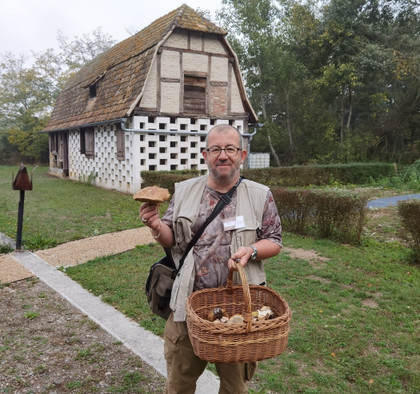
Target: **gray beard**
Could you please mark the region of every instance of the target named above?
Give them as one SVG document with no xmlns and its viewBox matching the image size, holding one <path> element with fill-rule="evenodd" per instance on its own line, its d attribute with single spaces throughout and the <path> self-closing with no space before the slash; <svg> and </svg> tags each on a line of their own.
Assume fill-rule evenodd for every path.
<svg viewBox="0 0 420 394">
<path fill-rule="evenodd" d="M 214 179 L 220 184 L 224 186 L 229 185 L 238 177 L 239 173 L 239 168 L 232 168 L 232 170 L 226 175 L 221 175 L 221 174 L 217 172 L 217 170 L 213 168 L 213 169 L 209 168 L 209 171 L 213 179 Z"/>
</svg>

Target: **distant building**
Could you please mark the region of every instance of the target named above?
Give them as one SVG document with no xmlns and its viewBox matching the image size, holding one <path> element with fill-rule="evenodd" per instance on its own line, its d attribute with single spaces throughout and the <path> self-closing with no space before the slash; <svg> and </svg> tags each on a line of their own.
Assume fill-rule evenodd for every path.
<svg viewBox="0 0 420 394">
<path fill-rule="evenodd" d="M 226 40 L 226 32 L 184 4 L 177 9 L 160 18 L 138 33 L 114 46 L 85 65 L 68 83 L 59 95 L 50 121 L 43 131 L 49 133 L 50 149 L 50 173 L 75 180 L 93 180 L 97 186 L 133 193 L 141 187 L 141 172 L 147 170 L 207 169 L 201 153 L 205 145 L 205 136 L 212 126 L 221 123 L 230 124 L 239 129 L 245 138 L 245 147 L 254 130 L 249 130 L 247 125 L 256 123 L 258 119 L 247 98 L 236 55 Z"/>
</svg>

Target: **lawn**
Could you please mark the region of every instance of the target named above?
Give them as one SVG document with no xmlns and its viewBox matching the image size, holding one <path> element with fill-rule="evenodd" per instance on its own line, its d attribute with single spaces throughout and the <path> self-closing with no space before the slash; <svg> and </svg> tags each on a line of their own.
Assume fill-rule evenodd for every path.
<svg viewBox="0 0 420 394">
<path fill-rule="evenodd" d="M 67 179 L 58 179 L 49 175 L 47 167 L 40 167 L 33 172 L 33 191 L 25 191 L 24 216 L 22 236 L 24 248 L 34 250 L 52 247 L 58 244 L 91 236 L 143 226 L 138 216 L 139 203 L 134 201 L 131 195 L 95 187 L 85 182 L 74 182 Z M 12 190 L 12 172 L 15 176 L 19 167 L 0 166 L 0 232 L 16 239 L 18 208 L 20 196 L 20 191 Z M 32 166 L 27 168 L 30 174 L 33 170 Z"/>
<path fill-rule="evenodd" d="M 370 240 L 358 248 L 337 244 L 330 241 L 308 239 L 285 233 L 284 241 L 288 248 L 301 248 L 314 251 L 323 259 L 310 261 L 293 258 L 286 252 L 266 262 L 268 281 L 268 286 L 276 290 L 287 300 L 293 311 L 293 316 L 287 351 L 277 358 L 260 362 L 258 372 L 253 382 L 255 392 L 355 393 L 367 392 L 378 393 L 420 393 L 420 354 L 419 327 L 420 273 L 418 268 L 405 262 L 408 257 L 407 248 L 395 243 L 381 243 Z M 163 253 L 157 245 L 143 245 L 134 250 L 119 255 L 95 260 L 66 270 L 67 274 L 107 302 L 113 305 L 148 329 L 159 335 L 163 333 L 164 321 L 150 313 L 142 289 L 150 264 Z"/>
<path fill-rule="evenodd" d="M 320 257 L 312 260 L 296 258 L 288 251 L 266 262 L 268 285 L 280 293 L 288 302 L 293 312 L 288 348 L 282 356 L 261 362 L 252 384 L 252 391 L 264 393 L 343 393 L 420 393 L 420 306 L 420 267 L 410 264 L 410 251 L 400 241 L 398 223 L 394 211 L 383 210 L 392 214 L 371 215 L 361 245 L 357 247 L 327 241 L 301 237 L 284 232 L 284 244 L 286 248 L 312 250 Z M 28 245 L 54 244 L 88 236 L 140 226 L 137 213 L 138 206 L 129 195 L 95 188 L 88 184 L 59 180 L 48 176 L 45 169 L 37 169 L 34 174 L 34 190 L 26 193 L 25 208 L 24 237 Z M 158 335 L 162 334 L 164 321 L 150 313 L 145 301 L 143 286 L 150 264 L 163 254 L 162 249 L 154 243 L 117 255 L 100 258 L 78 266 L 66 269 L 66 273 L 95 294 Z M 11 167 L 0 167 L 0 231 L 14 238 L 19 192 L 11 190 Z"/>
</svg>

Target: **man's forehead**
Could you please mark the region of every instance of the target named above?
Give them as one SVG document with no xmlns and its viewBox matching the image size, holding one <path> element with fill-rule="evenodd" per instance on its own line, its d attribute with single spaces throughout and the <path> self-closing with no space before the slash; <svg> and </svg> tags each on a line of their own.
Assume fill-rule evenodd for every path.
<svg viewBox="0 0 420 394">
<path fill-rule="evenodd" d="M 239 137 L 237 131 L 233 129 L 224 129 L 220 130 L 215 130 L 209 133 L 208 140 L 211 141 L 223 139 L 231 139 L 235 141 L 239 141 Z"/>
</svg>

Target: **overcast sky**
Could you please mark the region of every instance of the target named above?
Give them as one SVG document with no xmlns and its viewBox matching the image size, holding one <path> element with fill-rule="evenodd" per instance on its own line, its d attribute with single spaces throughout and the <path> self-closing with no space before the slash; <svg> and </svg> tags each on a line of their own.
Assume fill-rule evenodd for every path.
<svg viewBox="0 0 420 394">
<path fill-rule="evenodd" d="M 84 34 L 89 34 L 100 26 L 103 32 L 109 34 L 118 42 L 124 39 L 145 27 L 158 18 L 179 7 L 184 3 L 195 9 L 211 11 L 212 18 L 215 16 L 215 11 L 221 8 L 221 0 L 0 0 L 0 53 L 11 52 L 17 55 L 22 54 L 31 55 L 31 51 L 43 51 L 49 48 L 58 49 L 57 34 L 58 29 L 67 37 L 71 39 L 76 36 L 80 37 Z"/>
</svg>

